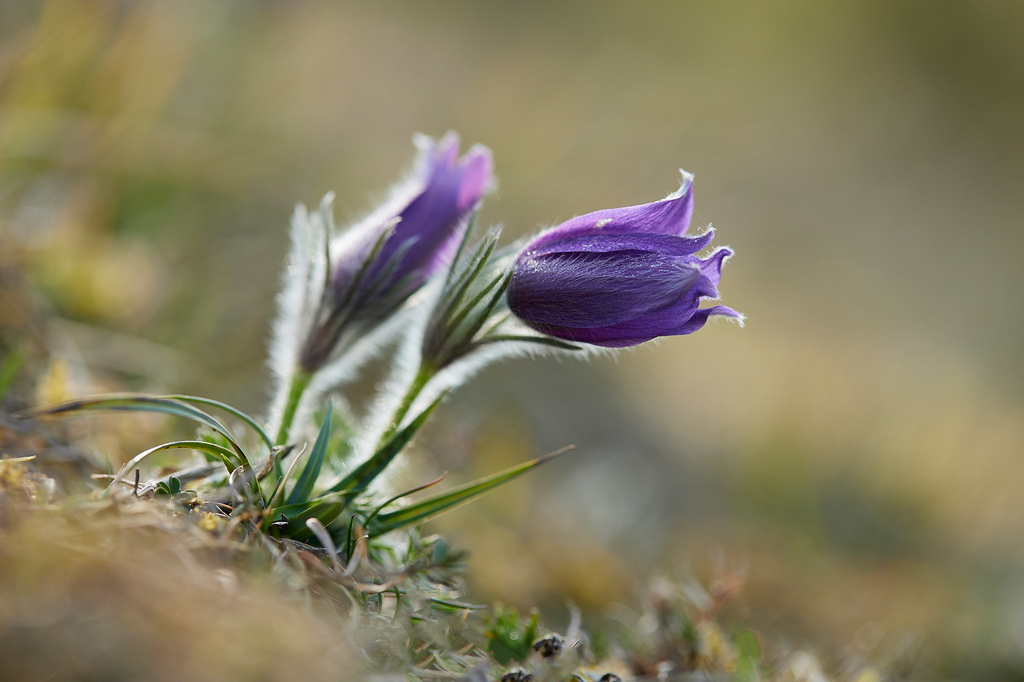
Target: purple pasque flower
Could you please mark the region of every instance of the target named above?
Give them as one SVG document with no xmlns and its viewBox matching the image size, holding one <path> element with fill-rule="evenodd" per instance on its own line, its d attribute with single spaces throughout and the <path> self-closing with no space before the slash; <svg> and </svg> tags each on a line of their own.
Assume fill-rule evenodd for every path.
<svg viewBox="0 0 1024 682">
<path fill-rule="evenodd" d="M 448 265 L 467 229 L 470 217 L 493 183 L 491 152 L 485 147 L 476 144 L 460 157 L 458 135 L 449 132 L 439 142 L 422 135 L 415 139 L 419 152 L 412 175 L 379 210 L 340 238 L 330 249 L 331 273 L 320 321 L 302 349 L 301 364 L 308 370 L 314 370 L 325 363 L 347 330 L 375 325 L 393 312 L 437 272 Z"/>
<path fill-rule="evenodd" d="M 508 306 L 514 314 L 535 330 L 565 340 L 608 347 L 633 346 L 661 336 L 690 334 L 700 329 L 713 314 L 743 320 L 740 314 L 722 304 L 700 309 L 701 299 L 717 299 L 722 265 L 734 252 L 724 246 L 705 258 L 695 255 L 709 246 L 715 234 L 711 228 L 699 235 L 686 235 L 693 210 L 692 176 L 684 172 L 683 186 L 664 200 L 638 206 L 604 210 L 577 217 L 539 235 L 523 249 L 515 261 L 507 294 Z"/>
</svg>

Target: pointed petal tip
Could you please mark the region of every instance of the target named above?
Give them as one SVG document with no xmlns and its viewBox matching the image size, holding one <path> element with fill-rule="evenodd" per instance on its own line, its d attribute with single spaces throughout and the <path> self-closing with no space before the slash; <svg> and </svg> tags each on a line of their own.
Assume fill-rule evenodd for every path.
<svg viewBox="0 0 1024 682">
<path fill-rule="evenodd" d="M 693 183 L 694 175 L 680 168 L 681 180 L 680 187 L 666 196 L 661 202 L 668 202 L 683 199 L 687 201 L 692 201 Z"/>
<path fill-rule="evenodd" d="M 438 142 L 438 147 L 445 149 L 449 149 L 452 147 L 458 148 L 460 137 L 458 133 L 452 130 L 448 130 L 441 138 Z"/>
<path fill-rule="evenodd" d="M 478 157 L 485 158 L 489 164 L 493 165 L 493 151 L 488 147 L 480 143 L 474 143 L 466 152 L 463 157 L 467 162 L 474 160 Z"/>
<path fill-rule="evenodd" d="M 464 166 L 469 174 L 485 176 L 488 181 L 488 185 L 492 185 L 494 180 L 493 175 L 494 164 L 492 151 L 484 145 L 480 144 L 473 144 L 459 160 L 459 165 Z"/>
<path fill-rule="evenodd" d="M 707 260 L 720 259 L 723 265 L 735 255 L 735 250 L 729 246 L 724 245 L 716 247 L 714 251 L 708 256 Z"/>
<path fill-rule="evenodd" d="M 721 317 L 740 326 L 741 328 L 745 327 L 746 315 L 745 315 L 726 306 L 722 305 L 717 305 L 712 308 L 713 312 L 709 314 L 716 317 Z"/>
<path fill-rule="evenodd" d="M 422 177 L 429 177 L 432 173 L 453 166 L 458 158 L 459 138 L 458 134 L 453 131 L 449 131 L 439 139 L 419 132 L 413 133 L 412 140 L 417 150 L 417 154 L 414 163 L 415 175 Z"/>
<path fill-rule="evenodd" d="M 428 153 L 434 149 L 437 143 L 434 138 L 424 133 L 416 132 L 412 136 L 412 141 L 419 154 Z"/>
<path fill-rule="evenodd" d="M 484 196 L 493 190 L 495 186 L 495 182 L 493 174 L 493 159 L 490 149 L 482 145 L 474 145 L 456 162 L 462 171 L 461 181 L 456 200 L 459 210 L 470 210 L 481 202 Z"/>
<path fill-rule="evenodd" d="M 459 135 L 454 131 L 448 131 L 443 135 L 439 139 L 421 132 L 417 132 L 413 134 L 412 139 L 415 146 L 419 149 L 434 150 L 449 150 L 453 145 L 457 147 L 459 143 Z"/>
<path fill-rule="evenodd" d="M 439 155 L 443 158 L 443 162 L 446 167 L 450 167 L 456 162 L 459 153 L 460 139 L 457 133 L 453 131 L 448 131 L 437 144 Z"/>
</svg>

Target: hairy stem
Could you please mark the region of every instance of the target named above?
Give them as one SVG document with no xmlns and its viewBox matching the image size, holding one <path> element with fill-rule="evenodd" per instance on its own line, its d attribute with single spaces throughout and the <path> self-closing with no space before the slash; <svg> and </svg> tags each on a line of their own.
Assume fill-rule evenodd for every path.
<svg viewBox="0 0 1024 682">
<path fill-rule="evenodd" d="M 423 359 L 413 380 L 403 396 L 390 421 L 386 430 L 378 442 L 378 449 L 388 442 L 394 436 L 415 400 L 429 381 L 436 375 L 438 370 L 430 363 Z"/>
<path fill-rule="evenodd" d="M 287 442 L 300 400 L 303 394 L 313 378 L 312 374 L 300 368 L 296 368 L 290 383 L 288 397 L 282 416 L 282 420 L 275 439 L 275 445 L 283 445 Z"/>
</svg>

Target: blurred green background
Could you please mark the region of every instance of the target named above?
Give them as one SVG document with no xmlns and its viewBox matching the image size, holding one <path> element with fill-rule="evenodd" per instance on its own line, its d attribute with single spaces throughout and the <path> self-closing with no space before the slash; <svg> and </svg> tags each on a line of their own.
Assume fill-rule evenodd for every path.
<svg viewBox="0 0 1024 682">
<path fill-rule="evenodd" d="M 706 582 L 739 570 L 748 580 L 734 617 L 789 647 L 816 646 L 841 656 L 896 657 L 919 674 L 966 679 L 1024 679 L 1024 224 L 1024 4 L 1006 1 L 722 2 L 112 2 L 6 2 L 0 7 L 0 351 L 29 358 L 17 384 L 28 401 L 120 387 L 197 392 L 259 413 L 268 400 L 264 354 L 290 211 L 335 190 L 339 223 L 360 217 L 409 163 L 414 131 L 440 135 L 450 129 L 493 148 L 500 185 L 480 218 L 515 238 L 589 210 L 654 201 L 676 188 L 680 165 L 696 174 L 697 226 L 713 225 L 738 254 L 725 270 L 723 301 L 749 316 L 745 330 L 725 323 L 589 364 L 521 360 L 490 369 L 454 396 L 420 446 L 429 468 L 468 478 L 574 442 L 578 452 L 438 525 L 472 550 L 473 596 L 559 610 L 566 596 L 587 607 L 625 599 L 650 572 L 691 573 Z M 128 456 L 136 443 L 121 436 L 101 443 Z"/>
</svg>

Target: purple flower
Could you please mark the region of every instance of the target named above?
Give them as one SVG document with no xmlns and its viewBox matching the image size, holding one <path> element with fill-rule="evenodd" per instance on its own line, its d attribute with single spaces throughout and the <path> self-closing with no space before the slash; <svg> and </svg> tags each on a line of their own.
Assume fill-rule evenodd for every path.
<svg viewBox="0 0 1024 682">
<path fill-rule="evenodd" d="M 476 145 L 460 157 L 458 136 L 450 132 L 440 142 L 424 136 L 416 138 L 419 154 L 413 175 L 384 206 L 341 238 L 330 250 L 333 270 L 320 321 L 303 348 L 301 362 L 306 369 L 313 370 L 325 363 L 347 330 L 374 325 L 389 315 L 450 261 L 465 233 L 470 216 L 492 184 L 492 159 L 489 149 Z"/>
<path fill-rule="evenodd" d="M 561 339 L 608 347 L 633 346 L 661 336 L 690 334 L 700 329 L 712 314 L 742 319 L 740 314 L 722 304 L 700 309 L 701 299 L 717 299 L 722 265 L 733 253 L 729 248 L 720 248 L 704 259 L 694 254 L 708 247 L 714 236 L 712 228 L 697 236 L 686 235 L 693 210 L 692 177 L 684 172 L 684 183 L 679 190 L 662 201 L 631 207 L 604 210 L 577 217 L 539 235 L 520 253 L 514 265 L 506 297 L 510 310 L 533 329 Z"/>
</svg>

